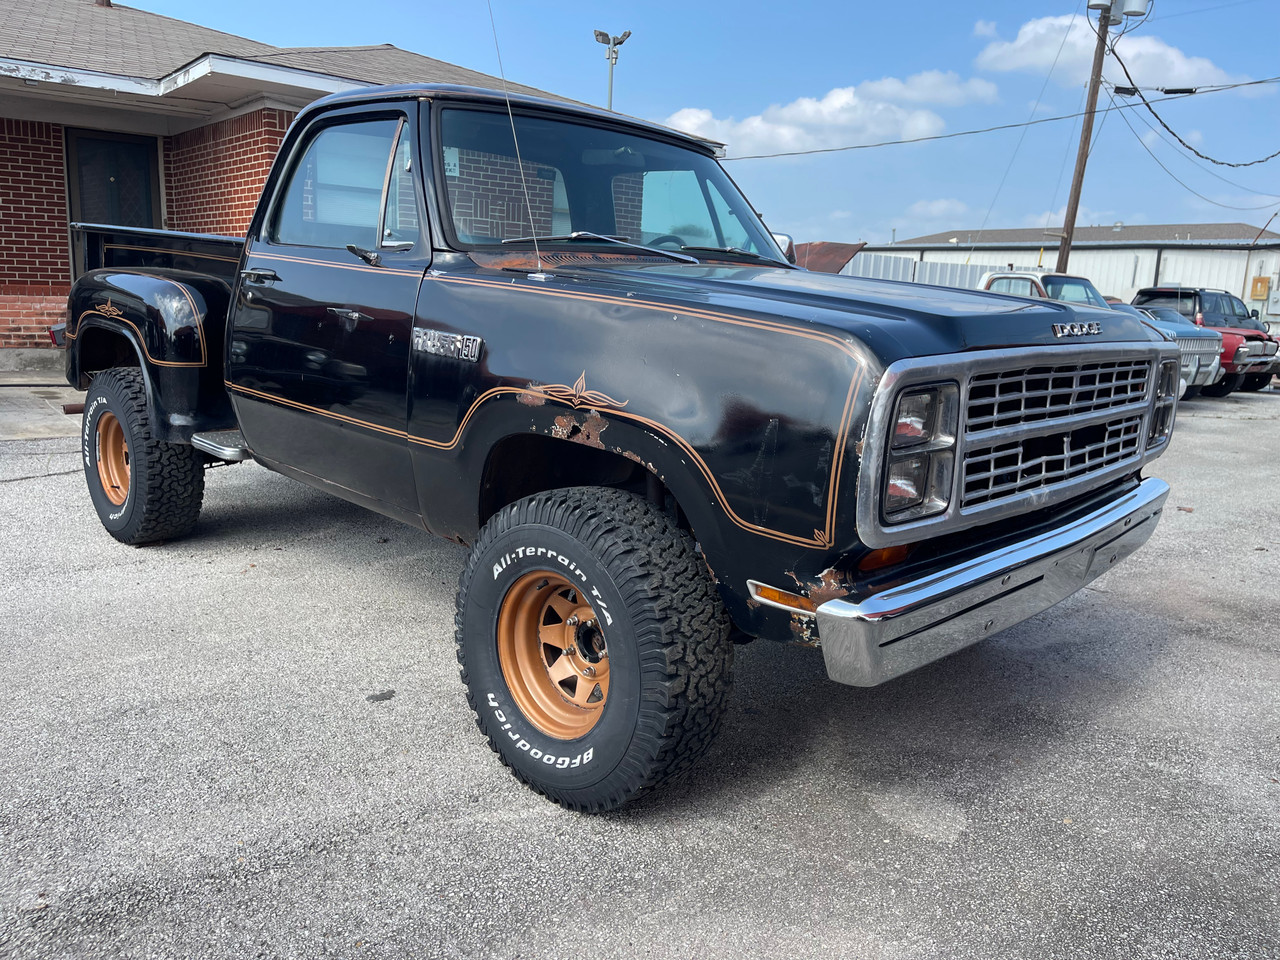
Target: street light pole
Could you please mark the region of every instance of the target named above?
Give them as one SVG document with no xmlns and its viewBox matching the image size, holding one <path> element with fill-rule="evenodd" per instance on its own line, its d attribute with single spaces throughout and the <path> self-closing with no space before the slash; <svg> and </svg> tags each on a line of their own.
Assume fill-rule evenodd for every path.
<svg viewBox="0 0 1280 960">
<path fill-rule="evenodd" d="M 603 30 L 594 30 L 595 41 L 607 45 L 606 57 L 609 63 L 609 76 L 607 109 L 612 112 L 613 81 L 614 67 L 618 58 L 618 47 L 622 45 L 631 34 L 630 30 L 625 31 L 619 36 L 612 36 Z"/>
<path fill-rule="evenodd" d="M 1086 164 L 1090 150 L 1093 124 L 1111 19 L 1111 5 L 1109 4 L 1099 11 L 1097 39 L 1088 90 L 1086 107 L 1071 188 L 1065 213 L 1063 229 L 1056 265 L 1056 272 L 1064 273 L 1067 269 Z"/>
</svg>

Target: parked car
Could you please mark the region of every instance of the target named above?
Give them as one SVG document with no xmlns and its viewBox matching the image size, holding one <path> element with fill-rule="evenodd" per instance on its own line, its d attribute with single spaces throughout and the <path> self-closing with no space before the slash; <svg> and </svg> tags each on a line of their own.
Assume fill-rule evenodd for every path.
<svg viewBox="0 0 1280 960">
<path fill-rule="evenodd" d="M 244 239 L 77 224 L 79 263 L 64 330 L 68 381 L 87 390 L 80 446 L 90 502 L 110 536 L 132 546 L 179 538 L 197 527 L 206 467 L 246 459 L 470 548 L 452 615 L 460 673 L 479 728 L 516 777 L 557 802 L 580 811 L 609 810 L 689 769 L 711 741 L 727 704 L 735 644 L 757 636 L 820 648 L 832 680 L 867 687 L 887 681 L 1048 609 L 1133 553 L 1154 531 L 1170 488 L 1142 470 L 1169 447 L 1178 396 L 1179 350 L 1134 317 L 956 289 L 917 287 L 809 272 L 791 265 L 703 139 L 591 107 L 453 86 L 413 85 L 337 93 L 302 110 L 284 140 Z M 96 576 L 127 575 L 128 555 L 85 546 Z M 433 614 L 407 603 L 406 618 Z"/>
<path fill-rule="evenodd" d="M 991 272 L 984 274 L 979 283 L 979 289 L 997 293 L 1036 298 L 1053 299 L 1073 306 L 1109 309 L 1110 305 L 1087 277 L 1038 270 L 1032 271 Z"/>
<path fill-rule="evenodd" d="M 1183 399 L 1191 399 L 1198 395 L 1204 386 L 1216 383 L 1223 375 L 1221 364 L 1222 334 L 1214 328 L 1196 326 L 1175 310 L 1161 307 L 1139 308 L 1120 303 L 1112 303 L 1113 308 L 1139 312 L 1154 326 L 1171 337 L 1178 343 L 1181 355 L 1181 376 L 1184 382 Z"/>
<path fill-rule="evenodd" d="M 1223 338 L 1221 361 L 1224 375 L 1218 382 L 1204 386 L 1201 391 L 1207 396 L 1222 397 L 1238 389 L 1257 390 L 1269 384 L 1273 374 L 1280 372 L 1277 341 L 1270 336 L 1260 321 L 1256 310 L 1249 310 L 1240 299 L 1226 291 L 1204 288 L 1172 285 L 1139 289 L 1132 302 L 1135 307 L 1169 307 L 1199 326 L 1216 328 Z"/>
</svg>

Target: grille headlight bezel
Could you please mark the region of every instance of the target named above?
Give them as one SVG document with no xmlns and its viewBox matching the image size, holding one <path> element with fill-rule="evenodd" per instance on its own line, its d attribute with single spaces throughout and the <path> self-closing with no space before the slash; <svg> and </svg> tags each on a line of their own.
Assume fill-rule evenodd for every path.
<svg viewBox="0 0 1280 960">
<path fill-rule="evenodd" d="M 914 385 L 901 391 L 894 402 L 894 413 L 886 445 L 886 456 L 882 473 L 884 485 L 880 497 L 883 522 L 891 525 L 945 512 L 950 503 L 954 484 L 955 448 L 959 423 L 960 389 L 957 380 L 923 385 Z"/>
</svg>

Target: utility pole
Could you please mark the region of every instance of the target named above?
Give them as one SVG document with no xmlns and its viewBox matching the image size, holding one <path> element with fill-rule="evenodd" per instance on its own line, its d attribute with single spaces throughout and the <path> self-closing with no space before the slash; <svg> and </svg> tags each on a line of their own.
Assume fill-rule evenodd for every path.
<svg viewBox="0 0 1280 960">
<path fill-rule="evenodd" d="M 1097 31 L 1097 43 L 1094 55 L 1078 152 L 1065 214 L 1056 267 L 1056 272 L 1063 273 L 1067 271 L 1069 258 L 1086 164 L 1090 150 L 1093 124 L 1111 19 L 1111 3 L 1100 8 Z M 1089 7 L 1094 8 L 1092 2 Z"/>
</svg>

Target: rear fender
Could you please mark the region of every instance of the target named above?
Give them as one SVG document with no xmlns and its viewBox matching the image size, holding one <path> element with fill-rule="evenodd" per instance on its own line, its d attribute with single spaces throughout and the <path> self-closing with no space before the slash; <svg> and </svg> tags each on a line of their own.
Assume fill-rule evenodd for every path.
<svg viewBox="0 0 1280 960">
<path fill-rule="evenodd" d="M 67 336 L 71 353 L 68 364 L 69 379 L 84 387 L 95 372 L 120 363 L 121 341 L 128 343 L 132 361 L 142 368 L 148 389 L 148 403 L 158 438 L 171 442 L 188 442 L 195 431 L 234 425 L 234 418 L 222 383 L 221 344 L 229 295 L 227 284 L 218 278 L 182 271 L 156 271 L 145 273 L 106 269 L 88 272 L 75 283 L 69 302 Z"/>
</svg>

